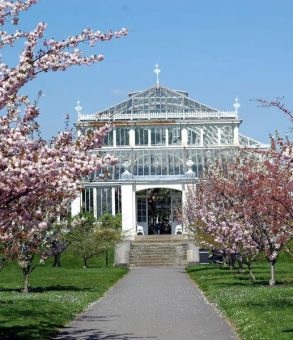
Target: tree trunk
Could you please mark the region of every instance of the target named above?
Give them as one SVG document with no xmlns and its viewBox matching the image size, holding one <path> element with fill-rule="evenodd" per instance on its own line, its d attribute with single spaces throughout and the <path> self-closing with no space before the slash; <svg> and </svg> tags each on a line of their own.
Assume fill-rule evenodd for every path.
<svg viewBox="0 0 293 340">
<path fill-rule="evenodd" d="M 251 268 L 251 264 L 247 264 L 249 271 L 250 276 L 253 281 L 257 280 L 256 279 L 253 273 Z"/>
<path fill-rule="evenodd" d="M 87 257 L 82 258 L 84 259 L 84 264 L 83 268 L 86 269 L 88 267 L 87 264 Z"/>
<path fill-rule="evenodd" d="M 227 267 L 228 265 L 228 259 L 226 255 L 223 255 L 223 267 Z"/>
<path fill-rule="evenodd" d="M 61 253 L 57 253 L 56 255 L 55 253 L 53 267 L 61 267 Z"/>
<path fill-rule="evenodd" d="M 243 271 L 243 263 L 242 258 L 240 258 L 236 261 L 238 261 L 238 267 L 239 265 L 238 269 L 238 273 L 242 273 Z"/>
<path fill-rule="evenodd" d="M 228 258 L 229 268 L 230 270 L 234 269 L 235 265 L 235 257 L 231 255 L 229 255 Z"/>
<path fill-rule="evenodd" d="M 274 287 L 275 285 L 275 261 L 270 261 L 270 272 L 271 276 L 269 282 L 270 287 Z"/>
<path fill-rule="evenodd" d="M 30 272 L 26 272 L 25 274 L 24 272 L 24 284 L 22 292 L 24 293 L 28 293 L 29 291 L 29 278 Z"/>
<path fill-rule="evenodd" d="M 0 262 L 0 270 L 2 270 L 6 264 L 6 259 L 4 258 L 2 258 Z"/>
<path fill-rule="evenodd" d="M 29 278 L 31 273 L 35 268 L 37 266 L 33 266 L 34 253 L 29 256 L 26 256 L 26 260 L 24 264 L 22 264 L 21 268 L 23 275 L 23 277 L 24 279 L 22 292 L 24 293 L 28 293 L 29 291 L 30 286 L 29 285 Z"/>
<path fill-rule="evenodd" d="M 293 253 L 291 251 L 288 247 L 289 246 L 285 246 L 285 249 L 288 254 L 293 257 Z"/>
</svg>

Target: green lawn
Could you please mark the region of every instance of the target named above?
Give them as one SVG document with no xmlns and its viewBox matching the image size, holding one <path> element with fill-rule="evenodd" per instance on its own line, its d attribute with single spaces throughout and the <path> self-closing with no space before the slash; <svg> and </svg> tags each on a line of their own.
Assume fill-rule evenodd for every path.
<svg viewBox="0 0 293 340">
<path fill-rule="evenodd" d="M 209 300 L 217 305 L 219 310 L 223 312 L 235 327 L 241 339 L 249 339 L 253 340 L 268 339 L 272 340 L 293 339 L 293 261 L 283 254 L 277 263 L 276 268 L 277 284 L 275 288 L 268 288 L 269 272 L 269 265 L 264 261 L 260 261 L 254 264 L 254 272 L 258 281 L 252 283 L 247 273 L 239 274 L 236 271 L 214 265 L 198 265 L 188 269 L 188 272 L 193 280 L 197 283 Z"/>
<path fill-rule="evenodd" d="M 31 280 L 32 293 L 26 294 L 21 294 L 22 280 L 21 273 L 17 265 L 12 263 L 2 271 L 0 273 L 0 339 L 46 339 L 50 335 L 54 334 L 57 328 L 61 327 L 86 308 L 87 305 L 101 297 L 113 284 L 127 272 L 127 269 L 117 268 L 96 267 L 104 264 L 104 255 L 97 259 L 93 259 L 90 263 L 91 267 L 87 269 L 82 269 L 82 261 L 73 256 L 70 252 L 62 257 L 63 267 L 59 268 L 51 268 L 52 260 L 48 261 L 45 265 L 40 266 L 32 273 Z"/>
</svg>

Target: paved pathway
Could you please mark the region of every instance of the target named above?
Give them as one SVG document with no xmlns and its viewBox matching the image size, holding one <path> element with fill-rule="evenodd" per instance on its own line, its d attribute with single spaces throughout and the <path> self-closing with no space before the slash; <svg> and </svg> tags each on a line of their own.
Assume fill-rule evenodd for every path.
<svg viewBox="0 0 293 340">
<path fill-rule="evenodd" d="M 65 328 L 57 339 L 109 339 L 118 340 L 141 339 L 176 340 L 220 340 L 237 339 L 228 325 L 205 300 L 192 281 L 185 273 L 183 268 L 135 268 L 112 288 L 105 297 L 96 303 L 85 313 Z"/>
</svg>

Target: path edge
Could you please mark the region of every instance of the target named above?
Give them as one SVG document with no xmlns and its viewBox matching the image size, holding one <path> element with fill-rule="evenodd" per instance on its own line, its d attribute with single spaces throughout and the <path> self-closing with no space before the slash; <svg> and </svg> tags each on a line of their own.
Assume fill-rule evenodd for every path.
<svg viewBox="0 0 293 340">
<path fill-rule="evenodd" d="M 235 324 L 229 319 L 224 310 L 220 310 L 222 309 L 214 302 L 209 300 L 209 299 L 205 294 L 196 281 L 191 278 L 187 271 L 187 267 L 185 267 L 185 272 L 188 278 L 189 278 L 199 291 L 205 302 L 214 308 L 214 309 L 221 319 L 222 319 L 227 322 L 228 326 L 229 325 L 236 337 L 236 340 L 241 340 L 241 338 L 236 331 L 237 328 Z"/>
</svg>

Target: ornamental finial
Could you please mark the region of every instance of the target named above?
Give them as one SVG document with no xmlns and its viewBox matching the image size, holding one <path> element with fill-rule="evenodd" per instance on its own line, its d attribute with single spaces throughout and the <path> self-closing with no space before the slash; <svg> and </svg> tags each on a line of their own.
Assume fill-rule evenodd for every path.
<svg viewBox="0 0 293 340">
<path fill-rule="evenodd" d="M 77 100 L 77 106 L 76 104 L 75 109 L 78 115 L 78 118 L 80 116 L 82 109 L 81 104 L 80 106 L 80 102 L 81 101 Z"/>
<path fill-rule="evenodd" d="M 235 101 L 233 105 L 234 109 L 235 109 L 235 113 L 237 114 L 239 109 L 241 105 L 240 105 L 238 97 L 237 98 L 236 96 Z"/>
<path fill-rule="evenodd" d="M 157 86 L 159 86 L 159 75 L 161 71 L 159 68 L 159 66 L 157 63 L 155 66 L 154 73 L 156 74 L 157 80 Z"/>
</svg>

